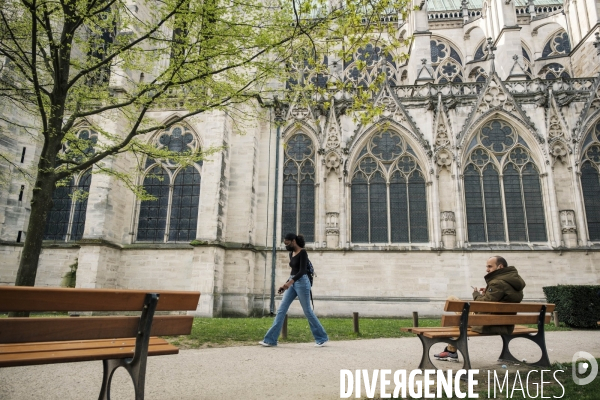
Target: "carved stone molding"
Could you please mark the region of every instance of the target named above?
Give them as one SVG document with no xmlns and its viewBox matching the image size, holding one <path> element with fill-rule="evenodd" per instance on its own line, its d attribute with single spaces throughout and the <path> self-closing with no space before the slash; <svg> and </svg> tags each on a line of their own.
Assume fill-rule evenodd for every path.
<svg viewBox="0 0 600 400">
<path fill-rule="evenodd" d="M 573 210 L 562 210 L 558 213 L 560 213 L 560 217 L 561 227 L 563 231 L 563 233 L 570 232 L 576 232 L 575 213 Z"/>
<path fill-rule="evenodd" d="M 450 221 L 454 222 L 455 220 L 455 216 L 454 212 L 450 211 L 442 211 L 441 214 L 441 221 Z"/>
<path fill-rule="evenodd" d="M 555 142 L 551 144 L 550 153 L 553 158 L 553 164 L 557 161 L 559 161 L 564 164 L 566 163 L 568 151 L 564 143 L 560 141 L 555 141 Z"/>
<path fill-rule="evenodd" d="M 341 162 L 340 158 L 338 154 L 334 152 L 330 152 L 323 161 L 327 170 L 328 174 L 330 172 L 336 172 L 339 176 L 340 172 Z"/>
<path fill-rule="evenodd" d="M 294 107 L 291 112 L 291 116 L 296 119 L 301 120 L 305 119 L 309 114 L 309 109 L 305 107 Z"/>
<path fill-rule="evenodd" d="M 549 122 L 549 128 L 548 130 L 550 139 L 551 138 L 562 137 L 563 135 L 562 127 L 561 126 L 558 118 L 556 115 L 552 115 Z"/>
<path fill-rule="evenodd" d="M 451 211 L 442 211 L 440 215 L 442 235 L 455 235 L 455 213 Z"/>
<path fill-rule="evenodd" d="M 339 236 L 339 229 L 331 229 L 327 228 L 325 231 L 326 236 Z"/>
<path fill-rule="evenodd" d="M 337 212 L 327 212 L 326 215 L 326 230 L 336 230 L 339 235 L 339 213 Z"/>
<path fill-rule="evenodd" d="M 444 169 L 450 170 L 450 167 L 452 163 L 452 156 L 448 151 L 444 150 L 441 150 L 436 156 L 436 163 L 440 169 L 440 170 L 446 168 Z"/>
</svg>

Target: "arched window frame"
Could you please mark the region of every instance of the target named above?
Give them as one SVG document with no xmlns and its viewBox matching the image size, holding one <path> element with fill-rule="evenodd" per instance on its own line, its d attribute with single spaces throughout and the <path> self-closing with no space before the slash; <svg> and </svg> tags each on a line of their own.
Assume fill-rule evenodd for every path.
<svg viewBox="0 0 600 400">
<path fill-rule="evenodd" d="M 550 36 L 548 40 L 546 41 L 542 51 L 542 55 L 541 58 L 555 57 L 560 56 L 567 56 L 571 52 L 571 48 L 570 39 L 567 32 L 561 28 Z"/>
<path fill-rule="evenodd" d="M 374 82 L 378 75 L 385 71 L 387 78 L 390 84 L 395 85 L 401 84 L 402 80 L 402 70 L 399 69 L 394 59 L 392 54 L 385 54 L 384 50 L 376 44 L 370 43 L 363 48 L 358 49 L 349 61 L 344 61 L 344 80 L 353 82 L 353 86 L 366 88 Z M 366 68 L 362 71 L 357 68 L 358 61 L 366 62 Z"/>
<path fill-rule="evenodd" d="M 434 69 L 436 78 L 435 79 L 436 83 L 457 82 L 465 82 L 465 75 L 463 67 L 463 63 L 464 57 L 454 44 L 443 38 L 435 36 L 430 39 L 430 44 L 432 68 Z"/>
<path fill-rule="evenodd" d="M 308 244 L 317 242 L 317 184 L 319 180 L 317 174 L 317 146 L 313 136 L 305 130 L 298 130 L 288 135 L 283 148 L 282 186 L 281 199 L 281 231 L 282 237 L 288 233 L 302 234 Z M 301 155 L 293 153 L 299 148 L 294 148 L 295 140 L 304 140 L 308 152 Z M 288 189 L 294 189 L 292 185 L 287 185 L 291 180 L 295 180 L 295 200 L 285 196 L 291 193 Z M 312 195 L 312 204 L 306 194 L 307 189 Z M 312 185 L 305 183 L 301 182 L 312 179 Z M 293 217 L 291 211 L 293 207 Z"/>
<path fill-rule="evenodd" d="M 588 237 L 591 242 L 600 242 L 600 120 L 598 120 L 589 131 L 584 140 L 581 153 L 580 170 L 580 185 L 582 197 L 584 203 L 585 227 L 587 230 Z M 588 173 L 595 173 L 595 176 Z"/>
<path fill-rule="evenodd" d="M 71 178 L 69 183 L 65 186 L 57 187 L 54 192 L 66 190 L 68 199 L 59 199 L 69 202 L 66 221 L 52 221 L 54 215 L 51 209 L 48 218 L 44 236 L 44 240 L 63 241 L 81 240 L 83 234 L 83 230 L 85 226 L 85 218 L 87 211 L 87 196 L 91 183 L 91 168 L 87 169 Z M 66 225 L 60 229 L 64 231 L 64 238 L 51 237 L 57 235 L 48 233 L 49 225 L 54 225 L 54 228 L 63 223 Z M 75 190 L 83 191 L 87 193 L 83 199 L 78 196 L 73 196 Z M 53 197 L 53 201 L 59 200 Z"/>
<path fill-rule="evenodd" d="M 539 163 L 527 144 L 513 125 L 503 119 L 492 119 L 481 125 L 471 140 L 463 164 L 463 186 L 465 226 L 465 242 L 473 243 L 547 243 L 550 225 L 546 214 L 547 208 L 544 196 L 544 188 Z M 502 128 L 509 127 L 512 132 L 512 138 L 500 146 L 490 140 L 485 140 L 486 136 L 482 133 L 485 128 L 489 128 L 494 123 L 500 123 Z M 506 187 L 507 167 L 517 166 L 519 181 L 508 183 L 519 184 L 520 195 L 517 199 L 521 203 L 515 204 L 512 197 L 510 205 L 507 199 L 507 193 L 511 190 Z M 489 207 L 501 210 L 502 216 L 501 221 L 503 238 L 499 239 L 498 230 L 494 230 L 494 235 L 489 235 L 488 211 Z M 474 230 L 473 235 L 477 234 L 476 229 L 477 221 L 468 221 L 469 207 L 481 208 L 484 240 L 478 240 L 469 234 L 472 226 Z M 515 223 L 509 220 L 508 208 L 514 208 L 510 215 L 514 220 L 515 208 L 518 204 L 522 208 L 525 228 L 525 239 L 520 238 L 514 239 L 518 236 Z M 499 200 L 491 198 L 496 204 L 487 205 L 486 182 L 484 174 L 487 170 L 489 177 L 497 173 L 497 182 L 488 177 L 487 185 L 497 184 L 500 195 Z M 525 191 L 531 191 L 534 185 L 523 183 L 523 177 L 529 176 L 529 165 L 533 168 L 538 179 L 539 198 L 527 197 Z M 474 182 L 469 183 L 468 176 L 475 176 L 473 169 L 479 174 L 479 189 L 473 186 Z M 473 201 L 468 201 L 468 197 L 476 194 L 477 189 L 481 193 L 479 206 Z M 543 238 L 540 240 L 540 232 L 535 230 L 534 225 L 543 225 Z M 498 225 L 500 220 L 492 215 L 493 220 L 492 224 Z M 531 203 L 538 201 L 537 210 L 532 208 Z M 488 191 L 491 195 L 495 190 L 490 190 L 488 185 Z M 479 211 L 472 209 L 471 215 Z M 529 224 L 534 229 L 529 230 Z M 527 215 L 529 211 L 530 220 Z"/>
<path fill-rule="evenodd" d="M 307 51 L 299 51 L 296 56 L 288 61 L 287 68 L 289 76 L 286 85 L 286 89 L 290 89 L 295 85 L 304 86 L 311 83 L 318 88 L 325 88 L 329 79 L 328 75 L 319 72 L 314 64 L 312 66 L 309 60 L 311 57 Z M 318 63 L 321 68 L 327 68 L 328 64 L 328 57 L 325 55 L 323 59 L 319 60 L 313 60 L 313 62 Z"/>
<path fill-rule="evenodd" d="M 364 244 L 386 245 L 427 244 L 430 240 L 431 230 L 429 224 L 429 197 L 426 171 L 413 147 L 402 134 L 391 129 L 376 132 L 372 134 L 358 147 L 359 151 L 352 163 L 351 173 L 349 175 L 349 189 L 347 193 L 348 215 L 348 233 L 351 243 L 358 245 Z M 377 222 L 386 221 L 387 241 L 373 241 L 370 188 L 374 178 L 379 179 L 376 183 L 385 185 L 385 207 L 386 213 L 385 218 Z M 367 240 L 356 240 L 353 229 L 356 225 L 353 208 L 354 201 L 352 188 L 358 185 L 355 179 L 361 174 L 365 177 L 367 187 Z M 374 149 L 376 145 L 373 140 L 384 135 L 388 134 L 399 139 L 400 150 L 393 153 L 391 158 L 387 159 L 378 156 Z M 399 172 L 405 179 L 407 208 L 405 216 L 400 213 L 393 214 L 392 209 L 398 201 L 396 197 L 391 197 L 392 185 L 403 182 L 392 182 Z M 409 181 L 414 177 L 422 180 L 422 193 L 410 192 L 408 185 L 421 182 Z M 411 216 L 414 212 L 423 214 L 424 221 L 411 224 Z M 425 207 L 414 209 L 410 208 L 411 198 L 422 197 L 413 203 L 421 203 Z M 373 160 L 373 169 L 369 171 L 365 170 L 362 162 L 369 159 Z M 404 235 L 408 240 L 394 240 L 394 235 L 398 237 Z M 413 165 L 408 169 L 403 169 L 409 159 Z M 405 234 L 398 232 L 405 227 L 407 231 Z M 423 237 L 415 239 L 415 233 Z M 405 226 L 401 226 L 403 222 L 407 222 Z M 375 176 L 380 173 L 380 177 Z"/>
<path fill-rule="evenodd" d="M 567 69 L 563 64 L 554 62 L 545 65 L 540 69 L 539 76 L 543 79 L 553 80 L 560 78 L 568 79 L 571 77 Z"/>
<path fill-rule="evenodd" d="M 487 72 L 481 67 L 474 67 L 469 74 L 469 79 L 470 79 L 475 82 L 484 82 L 487 80 L 488 76 Z"/>
<path fill-rule="evenodd" d="M 89 194 L 91 183 L 91 175 L 92 169 L 89 168 L 74 175 L 66 186 L 57 187 L 53 196 L 53 200 L 62 200 L 69 203 L 69 210 L 65 213 L 66 209 L 62 212 L 67 216 L 66 221 L 60 221 L 52 220 L 56 215 L 56 211 L 51 210 L 48 217 L 44 235 L 44 240 L 60 241 L 71 241 L 81 239 L 85 225 L 85 219 L 87 212 L 87 194 Z M 79 153 L 92 154 L 96 151 L 93 146 L 98 142 L 98 133 L 90 127 L 86 125 L 80 125 L 76 130 L 75 136 L 80 139 L 89 141 L 89 147 L 77 150 Z M 53 224 L 54 230 L 59 225 L 64 232 L 64 238 L 57 238 L 55 234 L 48 233 L 49 224 Z M 73 151 L 70 143 L 65 141 L 60 152 L 64 154 Z M 57 193 L 60 193 L 66 190 L 69 201 L 63 198 L 59 199 L 55 197 Z M 76 190 L 82 191 L 86 192 L 85 197 L 73 196 Z M 62 227 L 60 224 L 66 224 Z"/>
<path fill-rule="evenodd" d="M 165 220 L 164 232 L 162 239 L 149 240 L 139 239 L 140 231 L 140 214 L 143 208 L 142 201 L 136 199 L 136 204 L 134 242 L 147 243 L 188 242 L 195 239 L 198 235 L 200 218 L 199 217 L 200 205 L 201 185 L 203 162 L 201 161 L 184 167 L 168 159 L 154 159 L 146 157 L 143 173 L 139 177 L 138 185 L 143 186 L 146 178 L 151 179 L 158 167 L 168 178 L 167 210 Z M 175 185 L 176 180 L 179 175 L 190 169 L 198 174 L 197 176 L 200 181 L 197 195 L 198 199 L 196 215 L 195 233 L 194 237 L 190 237 L 183 240 L 171 240 L 172 236 L 171 228 L 173 223 L 172 219 Z M 186 124 L 175 124 L 168 129 L 160 132 L 153 137 L 150 142 L 156 147 L 160 149 L 166 147 L 173 151 L 177 151 L 177 148 L 181 147 L 181 151 L 190 151 L 195 152 L 202 148 L 200 137 Z M 170 148 L 170 140 L 176 133 L 179 128 L 182 133 L 181 143 L 176 143 L 174 149 Z"/>
<path fill-rule="evenodd" d="M 532 68 L 533 64 L 530 50 L 529 49 L 524 42 L 521 42 L 522 54 L 519 58 L 521 64 L 522 63 L 524 71 L 527 75 L 527 80 L 533 79 L 533 75 Z M 473 61 L 482 61 L 487 60 L 488 52 L 487 46 L 487 42 L 484 38 L 478 45 L 475 52 Z M 476 80 L 482 75 L 475 72 L 478 67 L 474 67 L 469 74 L 469 78 Z"/>
</svg>

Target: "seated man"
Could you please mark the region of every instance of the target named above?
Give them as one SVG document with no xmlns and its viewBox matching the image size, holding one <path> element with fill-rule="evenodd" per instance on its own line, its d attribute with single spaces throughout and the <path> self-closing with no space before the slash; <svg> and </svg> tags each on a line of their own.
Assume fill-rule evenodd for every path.
<svg viewBox="0 0 600 400">
<path fill-rule="evenodd" d="M 508 267 L 507 261 L 502 256 L 495 256 L 487 259 L 486 270 L 487 273 L 484 278 L 487 284 L 486 288 L 477 290 L 475 286 L 472 294 L 475 301 L 503 302 L 512 303 L 520 303 L 523 298 L 523 289 L 526 285 L 523 279 L 519 275 L 515 267 Z M 501 325 L 497 326 L 475 326 L 470 329 L 473 331 L 486 334 L 511 334 L 514 328 L 513 325 Z M 449 344 L 442 353 L 433 355 L 439 359 L 458 359 L 456 348 Z"/>
</svg>

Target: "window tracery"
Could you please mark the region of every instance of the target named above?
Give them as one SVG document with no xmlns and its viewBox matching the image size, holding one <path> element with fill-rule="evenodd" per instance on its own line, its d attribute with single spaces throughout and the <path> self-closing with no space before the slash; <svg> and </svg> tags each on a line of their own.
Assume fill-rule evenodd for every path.
<svg viewBox="0 0 600 400">
<path fill-rule="evenodd" d="M 559 30 L 558 32 L 554 33 L 546 43 L 543 49 L 542 54 L 542 58 L 552 57 L 553 56 L 568 55 L 571 51 L 571 46 L 568 34 L 563 30 Z"/>
<path fill-rule="evenodd" d="M 397 85 L 402 82 L 401 72 L 397 67 L 392 55 L 379 46 L 368 43 L 365 47 L 358 50 L 350 60 L 344 62 L 344 74 L 345 80 L 349 80 L 357 87 L 361 87 L 365 88 L 372 84 L 381 73 L 385 73 L 390 84 Z M 363 63 L 365 68 L 360 68 Z"/>
<path fill-rule="evenodd" d="M 44 240 L 64 241 L 73 241 L 81 239 L 84 231 L 87 207 L 87 196 L 90 190 L 91 178 L 91 169 L 89 169 L 71 178 L 67 184 L 63 186 L 57 186 L 53 194 L 53 206 L 48 216 L 44 236 Z"/>
<path fill-rule="evenodd" d="M 600 121 L 598 121 L 588 134 L 587 147 L 583 153 L 581 168 L 581 184 L 584 200 L 585 210 L 587 222 L 589 239 L 593 241 L 600 241 Z"/>
<path fill-rule="evenodd" d="M 140 201 L 136 240 L 146 242 L 181 242 L 190 241 L 196 239 L 199 206 L 202 162 L 182 167 L 173 160 L 167 159 L 156 160 L 149 157 L 146 161 L 143 183 L 144 190 L 155 199 Z M 159 134 L 153 142 L 158 149 L 165 148 L 171 151 L 180 153 L 197 151 L 200 147 L 199 141 L 195 134 L 187 126 L 178 124 Z"/>
<path fill-rule="evenodd" d="M 89 193 L 91 182 L 91 168 L 71 177 L 67 185 L 57 186 L 53 194 L 53 206 L 49 213 L 44 233 L 44 240 L 65 241 L 81 240 L 84 231 L 87 207 L 87 197 Z M 78 163 L 91 156 L 96 152 L 94 147 L 98 140 L 98 133 L 87 126 L 79 129 L 68 139 L 64 143 L 59 157 Z"/>
<path fill-rule="evenodd" d="M 306 241 L 312 243 L 315 239 L 315 147 L 309 136 L 299 131 L 286 144 L 284 155 L 283 180 L 282 225 L 282 235 L 289 233 L 296 233 L 303 234 Z"/>
<path fill-rule="evenodd" d="M 289 76 L 286 84 L 286 88 L 289 89 L 297 85 L 304 86 L 308 84 L 311 84 L 318 88 L 327 88 L 328 76 L 324 71 L 319 71 L 315 64 L 319 63 L 321 67 L 326 68 L 328 64 L 328 59 L 326 55 L 322 60 L 314 60 L 315 57 L 306 51 L 299 51 L 296 57 L 290 60 L 287 65 L 287 69 Z"/>
<path fill-rule="evenodd" d="M 542 78 L 546 79 L 551 80 L 559 78 L 563 78 L 567 79 L 571 77 L 570 76 L 566 69 L 562 64 L 556 63 L 551 63 L 546 65 L 541 69 L 539 74 Z"/>
<path fill-rule="evenodd" d="M 432 67 L 436 73 L 436 83 L 459 82 L 464 82 L 464 72 L 462 66 L 462 60 L 458 51 L 446 40 L 439 38 L 435 38 L 430 41 L 431 57 Z"/>
<path fill-rule="evenodd" d="M 470 152 L 464 172 L 465 203 L 467 218 L 468 241 L 472 243 L 491 242 L 542 242 L 547 241 L 544 209 L 539 172 L 526 145 L 511 126 L 502 120 L 493 120 L 483 126 L 469 146 Z"/>
<path fill-rule="evenodd" d="M 425 175 L 419 165 L 412 149 L 399 134 L 388 131 L 383 131 L 374 135 L 362 149 L 352 174 L 351 197 L 351 234 L 353 243 L 426 243 L 428 239 L 427 206 Z"/>
</svg>

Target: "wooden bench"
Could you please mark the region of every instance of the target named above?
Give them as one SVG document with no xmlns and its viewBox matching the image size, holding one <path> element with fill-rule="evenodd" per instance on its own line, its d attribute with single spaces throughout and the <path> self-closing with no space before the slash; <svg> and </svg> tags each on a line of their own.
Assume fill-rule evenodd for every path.
<svg viewBox="0 0 600 400">
<path fill-rule="evenodd" d="M 75 289 L 1 286 L 0 291 L 0 312 L 15 311 L 37 312 L 58 311 L 85 312 L 141 312 L 140 316 L 127 316 L 123 315 L 86 317 L 0 318 L 0 367 L 9 367 L 97 360 L 103 360 L 103 376 L 99 400 L 110 400 L 110 386 L 113 374 L 118 367 L 124 367 L 131 376 L 135 390 L 135 400 L 144 399 L 145 376 L 147 356 L 177 354 L 180 350 L 163 339 L 150 336 L 167 335 L 185 335 L 191 332 L 194 316 L 180 315 L 154 315 L 156 311 L 189 311 L 197 309 L 200 292 L 120 290 L 96 289 Z"/>
<path fill-rule="evenodd" d="M 544 324 L 550 322 L 550 315 L 555 309 L 555 304 L 527 303 L 509 303 L 466 301 L 452 301 L 448 300 L 445 305 L 444 310 L 453 314 L 443 314 L 440 327 L 420 327 L 402 328 L 402 331 L 406 331 L 416 334 L 421 341 L 423 348 L 422 358 L 419 367 L 421 369 L 436 369 L 429 356 L 430 346 L 441 342 L 453 345 L 460 351 L 464 359 L 463 368 L 470 370 L 471 366 L 468 349 L 467 337 L 486 336 L 490 334 L 482 334 L 471 330 L 470 326 L 515 325 L 512 335 L 502 335 L 503 346 L 499 359 L 522 362 L 512 355 L 509 349 L 509 344 L 512 339 L 519 338 L 525 338 L 531 340 L 540 347 L 542 354 L 540 360 L 526 365 L 550 367 L 550 363 L 545 343 Z M 537 329 L 519 325 L 520 324 L 537 324 Z"/>
</svg>

